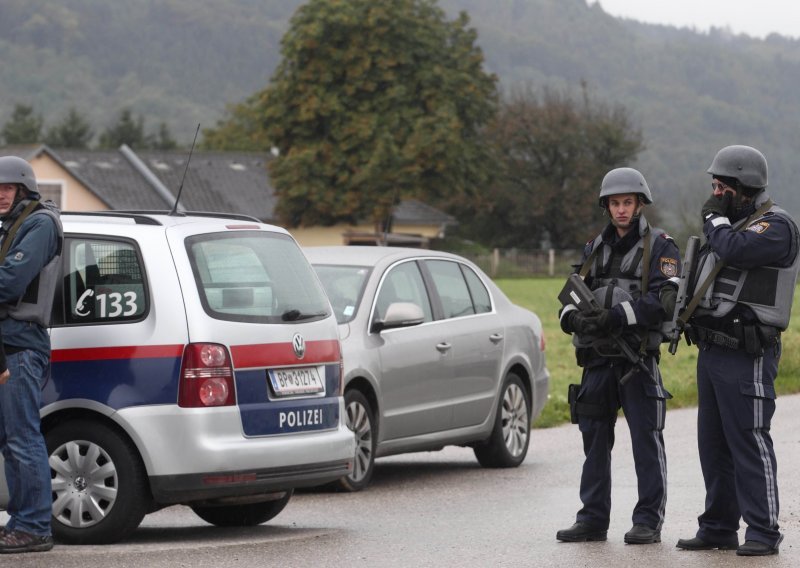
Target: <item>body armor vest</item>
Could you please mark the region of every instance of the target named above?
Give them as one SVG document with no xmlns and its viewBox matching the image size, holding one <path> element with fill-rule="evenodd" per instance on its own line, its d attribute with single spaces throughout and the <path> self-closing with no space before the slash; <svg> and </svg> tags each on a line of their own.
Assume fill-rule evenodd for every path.
<svg viewBox="0 0 800 568">
<path fill-rule="evenodd" d="M 49 327 L 53 306 L 53 300 L 57 284 L 61 276 L 61 258 L 63 238 L 63 230 L 57 208 L 49 202 L 40 206 L 29 215 L 48 215 L 57 226 L 58 245 L 56 253 L 50 261 L 30 283 L 22 296 L 14 303 L 0 304 L 0 319 L 10 317 L 16 320 L 33 322 L 45 327 Z"/>
<path fill-rule="evenodd" d="M 750 269 L 742 269 L 730 266 L 723 267 L 701 299 L 694 315 L 700 317 L 722 318 L 729 314 L 737 304 L 742 304 L 750 308 L 761 324 L 773 326 L 785 331 L 788 326 L 800 263 L 800 237 L 796 224 L 783 209 L 773 205 L 768 211 L 787 220 L 792 232 L 790 252 L 793 256 L 793 262 L 787 267 L 763 266 Z M 709 246 L 702 248 L 698 264 L 697 279 L 694 285 L 695 289 L 703 283 L 719 261 L 719 257 Z M 744 219 L 733 225 L 735 229 L 747 221 Z M 751 224 L 763 218 L 752 220 Z"/>
<path fill-rule="evenodd" d="M 602 234 L 595 238 L 591 246 L 590 256 L 599 247 L 604 247 L 596 254 L 588 273 L 591 277 L 593 292 L 600 292 L 599 302 L 604 308 L 609 308 L 625 301 L 634 301 L 641 297 L 642 273 L 644 269 L 649 270 L 649 267 L 643 267 L 644 245 L 644 235 L 650 231 L 650 259 L 655 244 L 665 232 L 659 229 L 650 227 L 643 217 L 639 220 L 639 241 L 623 255 L 613 254 L 610 246 L 604 246 Z M 660 324 L 647 328 L 643 327 L 625 334 L 632 341 L 636 341 L 634 348 L 638 351 L 641 346 L 642 332 L 647 334 L 645 349 L 649 351 L 657 351 L 664 338 Z M 573 344 L 577 348 L 592 347 L 599 339 L 592 337 L 583 337 L 573 334 Z M 611 292 L 616 288 L 618 292 Z"/>
</svg>

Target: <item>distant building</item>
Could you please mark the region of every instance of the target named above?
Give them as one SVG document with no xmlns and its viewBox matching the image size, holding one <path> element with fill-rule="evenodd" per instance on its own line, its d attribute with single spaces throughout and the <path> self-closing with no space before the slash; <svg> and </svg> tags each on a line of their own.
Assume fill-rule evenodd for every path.
<svg viewBox="0 0 800 568">
<path fill-rule="evenodd" d="M 268 223 L 278 224 L 275 215 L 277 200 L 267 172 L 268 153 L 236 152 L 194 152 L 187 171 L 188 152 L 164 151 L 135 151 L 124 145 L 117 150 L 55 150 L 45 145 L 0 148 L 0 155 L 17 155 L 32 163 L 43 198 L 53 200 L 65 211 L 134 210 L 172 210 L 182 177 L 186 171 L 177 211 L 204 211 L 246 214 Z M 447 226 L 455 224 L 453 217 L 416 200 L 404 200 L 394 209 L 390 234 L 368 222 L 352 225 L 291 228 L 291 232 L 301 245 L 364 244 L 381 244 L 426 247 L 431 239 L 444 237 Z"/>
</svg>

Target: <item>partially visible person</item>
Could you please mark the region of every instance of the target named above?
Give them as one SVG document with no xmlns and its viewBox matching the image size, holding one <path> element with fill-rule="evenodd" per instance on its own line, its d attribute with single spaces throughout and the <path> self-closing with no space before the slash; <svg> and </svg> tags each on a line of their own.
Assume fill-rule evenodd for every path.
<svg viewBox="0 0 800 568">
<path fill-rule="evenodd" d="M 776 397 L 774 386 L 781 354 L 781 332 L 788 327 L 800 259 L 800 235 L 795 221 L 771 200 L 765 189 L 768 182 L 767 160 L 758 149 L 737 144 L 719 150 L 707 171 L 712 177 L 712 193 L 702 208 L 703 231 L 707 242 L 700 251 L 694 289 L 700 303 L 688 320 L 687 337 L 700 348 L 697 363 L 698 407 L 698 446 L 706 490 L 705 511 L 698 517 L 699 528 L 694 538 L 678 540 L 677 547 L 688 550 L 736 549 L 739 556 L 777 555 L 782 538 L 778 523 L 779 508 L 776 457 L 770 432 Z M 739 545 L 737 533 L 741 517 L 747 525 L 744 544 Z"/>
<path fill-rule="evenodd" d="M 0 294 L 0 322 L 9 376 L 4 384 L 0 384 L 0 446 L 5 462 L 5 474 L 9 492 L 7 511 L 9 519 L 0 536 L 0 554 L 52 550 L 51 520 L 52 510 L 51 477 L 46 446 L 40 428 L 41 391 L 49 375 L 50 355 L 50 338 L 47 330 L 56 283 L 60 274 L 60 255 L 63 237 L 59 216 L 52 206 L 39 203 L 40 195 L 31 165 L 20 157 L 0 156 Z"/>
<path fill-rule="evenodd" d="M 650 544 L 660 542 L 665 513 L 667 473 L 663 431 L 666 414 L 666 402 L 671 396 L 664 387 L 658 366 L 662 322 L 672 314 L 665 311 L 660 294 L 680 272 L 679 251 L 673 240 L 662 230 L 651 226 L 642 214 L 645 205 L 652 203 L 651 193 L 643 174 L 632 168 L 617 168 L 607 173 L 601 183 L 600 204 L 611 220 L 604 230 L 585 247 L 579 272 L 603 308 L 588 314 L 569 302 L 560 313 L 561 328 L 567 333 L 572 333 L 579 365 L 583 368 L 581 383 L 576 397 L 570 396 L 571 409 L 582 435 L 585 458 L 580 485 L 580 498 L 583 504 L 572 527 L 557 531 L 556 539 L 567 542 L 603 541 L 607 539 L 611 508 L 611 453 L 615 440 L 615 427 L 619 407 L 623 408 L 631 436 L 639 498 L 632 515 L 633 527 L 623 536 L 627 544 Z M 622 355 L 619 347 L 608 338 L 613 335 L 622 339 L 641 357 L 649 373 L 642 371 Z M 633 368 L 635 373 L 624 385 L 620 380 Z"/>
</svg>

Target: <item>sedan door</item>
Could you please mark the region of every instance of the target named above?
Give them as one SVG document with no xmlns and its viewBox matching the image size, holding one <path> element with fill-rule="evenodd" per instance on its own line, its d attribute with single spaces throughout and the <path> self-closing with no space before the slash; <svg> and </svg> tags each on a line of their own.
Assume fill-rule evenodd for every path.
<svg viewBox="0 0 800 568">
<path fill-rule="evenodd" d="M 474 270 L 465 264 L 449 260 L 427 259 L 425 265 L 440 299 L 443 319 L 434 324 L 452 345 L 452 356 L 449 362 L 453 368 L 447 388 L 447 405 L 453 412 L 453 428 L 472 426 L 483 423 L 492 416 L 493 405 L 499 390 L 503 362 L 505 331 L 502 319 L 493 308 L 489 292 Z"/>
<path fill-rule="evenodd" d="M 380 284 L 374 304 L 372 322 L 381 320 L 390 304 L 396 302 L 411 302 L 421 307 L 425 316 L 424 323 L 416 326 L 385 330 L 379 333 L 371 333 L 368 340 L 379 353 L 381 373 L 380 379 L 383 405 L 382 440 L 396 439 L 449 429 L 452 424 L 452 409 L 449 403 L 453 364 L 451 345 L 441 326 L 432 323 L 432 312 L 430 300 L 419 267 L 415 261 L 406 261 L 394 265 L 387 271 Z"/>
</svg>

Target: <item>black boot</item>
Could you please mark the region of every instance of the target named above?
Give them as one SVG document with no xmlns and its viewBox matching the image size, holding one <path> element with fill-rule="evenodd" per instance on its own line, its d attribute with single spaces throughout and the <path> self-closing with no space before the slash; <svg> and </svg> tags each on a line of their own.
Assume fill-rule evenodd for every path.
<svg viewBox="0 0 800 568">
<path fill-rule="evenodd" d="M 738 547 L 736 554 L 742 556 L 760 556 L 775 555 L 779 552 L 777 543 L 775 547 L 758 541 L 748 540 L 745 543 Z"/>
<path fill-rule="evenodd" d="M 605 541 L 607 538 L 607 530 L 594 527 L 584 522 L 578 521 L 573 526 L 568 529 L 559 530 L 556 536 L 557 540 L 567 542 Z"/>
<path fill-rule="evenodd" d="M 738 545 L 738 538 L 735 536 L 725 541 L 716 543 L 712 542 L 708 542 L 696 537 L 689 539 L 679 539 L 676 547 L 687 550 L 710 550 L 714 549 L 725 550 L 730 550 L 737 549 Z"/>
<path fill-rule="evenodd" d="M 649 544 L 661 542 L 661 535 L 660 530 L 651 528 L 642 524 L 634 524 L 630 531 L 627 532 L 624 536 L 624 542 L 628 544 Z"/>
</svg>

